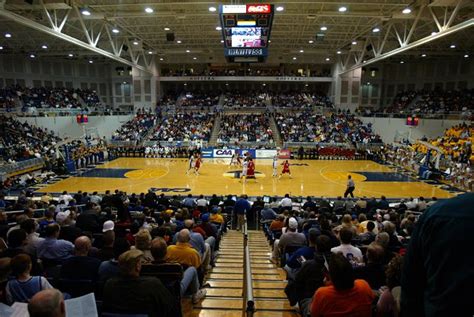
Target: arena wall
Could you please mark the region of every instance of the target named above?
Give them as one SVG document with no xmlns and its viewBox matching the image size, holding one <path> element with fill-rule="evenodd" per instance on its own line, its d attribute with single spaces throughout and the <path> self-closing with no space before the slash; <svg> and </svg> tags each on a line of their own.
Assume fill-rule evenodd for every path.
<svg viewBox="0 0 474 317">
<path fill-rule="evenodd" d="M 361 120 L 366 124 L 371 123 L 376 133 L 380 135 L 382 139 L 385 143 L 390 143 L 394 141 L 394 137 L 398 134 L 405 134 L 409 133 L 411 140 L 417 140 L 425 136 L 428 138 L 434 138 L 443 135 L 444 131 L 454 125 L 464 122 L 460 120 L 445 120 L 423 119 L 419 119 L 419 123 L 418 127 L 406 126 L 406 119 L 390 118 L 384 118 L 362 117 Z"/>
<path fill-rule="evenodd" d="M 83 136 L 83 127 L 76 123 L 76 116 L 70 116 L 68 117 L 21 117 L 17 118 L 19 121 L 24 122 L 52 130 L 60 136 L 63 137 L 79 137 Z M 118 128 L 133 117 L 133 115 L 121 115 L 119 116 L 90 116 L 88 124 L 84 127 L 89 128 L 97 128 L 97 132 L 100 137 L 106 137 L 108 140 Z"/>
</svg>

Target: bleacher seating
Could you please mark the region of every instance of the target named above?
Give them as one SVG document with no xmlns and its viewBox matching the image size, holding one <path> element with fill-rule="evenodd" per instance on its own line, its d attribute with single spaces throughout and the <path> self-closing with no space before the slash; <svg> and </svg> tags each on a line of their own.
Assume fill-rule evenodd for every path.
<svg viewBox="0 0 474 317">
<path fill-rule="evenodd" d="M 273 132 L 270 127 L 269 119 L 268 115 L 261 114 L 263 115 L 226 115 L 221 118 L 221 125 L 217 141 L 219 144 L 224 143 L 253 142 L 273 143 Z"/>
</svg>

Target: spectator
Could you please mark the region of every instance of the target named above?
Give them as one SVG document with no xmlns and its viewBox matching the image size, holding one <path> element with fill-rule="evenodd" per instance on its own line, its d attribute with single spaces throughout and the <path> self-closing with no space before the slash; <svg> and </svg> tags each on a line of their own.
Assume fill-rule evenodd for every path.
<svg viewBox="0 0 474 317">
<path fill-rule="evenodd" d="M 304 246 L 306 243 L 306 238 L 304 234 L 297 231 L 298 227 L 298 223 L 296 219 L 292 217 L 293 218 L 289 218 L 288 227 L 288 231 L 282 234 L 279 240 L 275 240 L 273 248 L 272 256 L 272 260 L 275 261 L 279 259 L 280 255 L 285 249 L 286 246 Z"/>
<path fill-rule="evenodd" d="M 369 283 L 372 289 L 377 290 L 385 284 L 385 267 L 383 263 L 384 249 L 377 243 L 374 242 L 369 245 L 367 249 L 366 256 L 367 260 L 364 266 L 359 266 L 354 269 L 355 277 L 362 279 Z"/>
<path fill-rule="evenodd" d="M 119 277 L 112 278 L 107 281 L 104 288 L 103 312 L 131 314 L 145 313 L 152 317 L 160 316 L 161 317 L 169 317 L 177 315 L 176 306 L 169 304 L 174 302 L 173 297 L 158 279 L 151 277 L 140 277 L 143 258 L 143 252 L 139 250 L 131 250 L 122 254 L 119 258 L 119 265 L 121 273 Z"/>
<path fill-rule="evenodd" d="M 188 229 L 183 229 L 178 233 L 176 245 L 172 245 L 168 246 L 166 261 L 181 263 L 181 265 L 188 266 L 192 266 L 196 268 L 200 268 L 201 260 L 199 254 L 190 244 L 190 233 Z"/>
<path fill-rule="evenodd" d="M 122 253 L 130 250 L 130 245 L 128 241 L 124 238 L 117 238 L 114 242 L 113 249 L 113 253 L 114 257 L 110 260 L 102 262 L 99 267 L 98 271 L 99 281 L 103 284 L 110 278 L 118 276 L 119 272 L 118 259 Z"/>
<path fill-rule="evenodd" d="M 74 250 L 74 246 L 71 242 L 64 240 L 58 239 L 59 235 L 60 229 L 59 225 L 55 224 L 51 224 L 46 227 L 45 232 L 45 240 L 39 245 L 37 249 L 38 257 L 41 259 L 51 260 L 61 262 L 73 255 Z"/>
<path fill-rule="evenodd" d="M 21 302 L 26 303 L 39 291 L 52 288 L 47 279 L 41 276 L 31 276 L 30 273 L 32 268 L 32 264 L 30 256 L 26 254 L 19 254 L 11 259 L 10 266 L 11 264 L 12 273 L 15 278 L 10 280 L 7 284 L 6 289 L 6 295 L 7 301 L 10 305 L 14 302 Z"/>
<path fill-rule="evenodd" d="M 330 252 L 337 253 L 341 252 L 353 265 L 357 265 L 357 264 L 362 262 L 362 253 L 360 249 L 351 245 L 351 243 L 353 236 L 353 231 L 346 227 L 342 227 L 339 233 L 339 237 L 341 244 L 340 246 L 332 248 Z"/>
<path fill-rule="evenodd" d="M 28 305 L 28 312 L 31 317 L 65 317 L 66 315 L 64 300 L 62 293 L 56 289 L 52 288 L 52 289 L 43 290 L 35 294 L 31 299 Z"/>
<path fill-rule="evenodd" d="M 311 307 L 311 317 L 326 316 L 355 316 L 368 317 L 372 316 L 371 304 L 375 297 L 368 283 L 363 280 L 355 280 L 352 265 L 342 254 L 333 254 L 329 261 L 329 274 L 331 285 L 318 288 L 315 293 Z"/>
<path fill-rule="evenodd" d="M 237 201 L 234 207 L 234 213 L 236 214 L 237 218 L 237 231 L 241 231 L 243 230 L 245 215 L 250 211 L 251 207 L 246 195 L 242 195 Z"/>
<path fill-rule="evenodd" d="M 61 278 L 71 280 L 89 280 L 95 283 L 98 279 L 98 270 L 101 263 L 99 259 L 92 257 L 88 256 L 92 246 L 92 244 L 89 238 L 85 236 L 81 236 L 75 240 L 75 254 L 63 261 L 61 268 L 60 274 Z"/>
</svg>

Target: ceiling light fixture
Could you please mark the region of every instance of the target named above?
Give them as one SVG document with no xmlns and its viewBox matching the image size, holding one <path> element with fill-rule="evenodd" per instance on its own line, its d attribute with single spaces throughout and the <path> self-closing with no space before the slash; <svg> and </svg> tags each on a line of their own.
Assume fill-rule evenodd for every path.
<svg viewBox="0 0 474 317">
<path fill-rule="evenodd" d="M 11 33 L 6 33 L 4 34 L 5 38 L 11 38 L 12 37 Z"/>
<path fill-rule="evenodd" d="M 466 54 L 465 53 L 464 58 L 469 58 L 469 56 L 470 55 Z"/>
<path fill-rule="evenodd" d="M 339 7 L 338 11 L 341 12 L 346 12 L 347 11 L 347 7 L 343 6 Z"/>
<path fill-rule="evenodd" d="M 150 7 L 146 7 L 145 10 L 145 12 L 150 14 L 154 12 L 154 9 Z"/>
<path fill-rule="evenodd" d="M 431 34 L 431 36 L 433 36 L 437 34 L 437 32 L 433 31 Z"/>
<path fill-rule="evenodd" d="M 380 32 L 380 28 L 376 27 L 374 28 L 373 28 L 372 32 L 375 33 L 376 33 Z"/>
<path fill-rule="evenodd" d="M 412 12 L 410 8 L 406 7 L 408 8 L 403 9 L 402 13 L 405 14 L 410 14 Z"/>
<path fill-rule="evenodd" d="M 340 51 L 335 52 L 339 55 L 343 52 Z"/>
<path fill-rule="evenodd" d="M 422 55 L 421 53 L 421 57 L 426 57 L 427 55 L 423 53 Z"/>
<path fill-rule="evenodd" d="M 324 60 L 329 61 L 330 61 L 330 58 L 327 58 Z"/>
<path fill-rule="evenodd" d="M 220 43 L 224 43 L 224 40 L 221 40 Z"/>
<path fill-rule="evenodd" d="M 180 40 L 175 41 L 178 43 L 176 44 L 181 44 L 183 42 Z"/>
<path fill-rule="evenodd" d="M 120 30 L 116 28 L 113 28 L 112 31 L 115 35 L 116 34 L 120 33 Z"/>
<path fill-rule="evenodd" d="M 165 59 L 161 57 L 159 60 L 162 61 Z"/>
<path fill-rule="evenodd" d="M 293 60 L 296 60 L 298 58 L 294 57 L 293 56 Z"/>
<path fill-rule="evenodd" d="M 44 49 L 48 49 L 48 46 L 46 45 L 42 45 L 41 48 Z"/>
<path fill-rule="evenodd" d="M 452 49 L 456 48 L 456 45 L 452 44 L 450 46 L 451 50 Z"/>
<path fill-rule="evenodd" d="M 35 54 L 30 54 L 29 57 L 31 58 L 35 58 L 36 57 Z"/>
<path fill-rule="evenodd" d="M 309 44 L 313 44 L 315 42 L 313 40 L 309 40 L 308 42 Z"/>
<path fill-rule="evenodd" d="M 153 54 L 153 51 L 149 50 L 151 51 L 148 51 L 148 54 L 151 55 Z"/>
<path fill-rule="evenodd" d="M 0 50 L 3 50 L 5 48 L 2 46 L 0 46 Z"/>
<path fill-rule="evenodd" d="M 215 28 L 217 31 L 221 31 L 222 29 L 222 27 L 218 26 Z"/>
<path fill-rule="evenodd" d="M 193 57 L 193 60 L 197 60 L 197 57 Z"/>
<path fill-rule="evenodd" d="M 85 16 L 90 16 L 91 14 L 90 10 L 86 8 L 82 8 L 84 9 L 81 9 L 81 14 Z"/>
<path fill-rule="evenodd" d="M 170 31 L 170 28 L 169 27 L 165 27 L 164 30 L 165 31 Z"/>
<path fill-rule="evenodd" d="M 403 59 L 401 62 L 400 60 L 400 64 L 404 64 L 404 63 Z"/>
<path fill-rule="evenodd" d="M 186 49 L 186 53 L 190 53 L 190 52 L 189 48 L 187 51 Z"/>
<path fill-rule="evenodd" d="M 133 45 L 139 45 L 139 42 L 136 40 L 134 40 L 133 43 Z"/>
<path fill-rule="evenodd" d="M 301 53 L 304 53 L 304 50 L 302 49 L 298 51 Z"/>
<path fill-rule="evenodd" d="M 328 28 L 325 26 L 321 26 L 320 29 L 322 31 L 326 31 Z"/>
<path fill-rule="evenodd" d="M 282 6 L 278 6 L 277 8 L 276 6 L 276 11 L 280 12 L 284 11 L 284 7 Z"/>
<path fill-rule="evenodd" d="M 209 6 L 209 11 L 212 12 L 216 12 L 217 8 L 216 10 L 216 7 L 212 6 L 210 8 Z"/>
<path fill-rule="evenodd" d="M 87 61 L 90 63 L 88 64 L 93 64 L 95 62 L 92 60 Z"/>
<path fill-rule="evenodd" d="M 355 45 L 357 44 L 357 41 L 351 41 L 353 42 L 350 44 Z"/>
<path fill-rule="evenodd" d="M 74 56 L 71 52 L 70 54 L 69 52 L 68 57 L 73 57 Z"/>
</svg>

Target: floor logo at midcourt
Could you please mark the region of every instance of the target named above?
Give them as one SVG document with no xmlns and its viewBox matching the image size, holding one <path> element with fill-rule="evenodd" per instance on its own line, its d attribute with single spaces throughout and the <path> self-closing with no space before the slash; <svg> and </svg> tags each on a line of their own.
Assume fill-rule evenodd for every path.
<svg viewBox="0 0 474 317">
<path fill-rule="evenodd" d="M 228 171 L 224 173 L 223 172 L 223 176 L 229 178 L 233 178 L 240 179 L 242 175 L 242 171 L 240 170 L 231 170 L 233 171 Z M 258 171 L 255 171 L 255 177 L 258 178 L 264 178 L 265 176 L 265 174 Z"/>
</svg>

